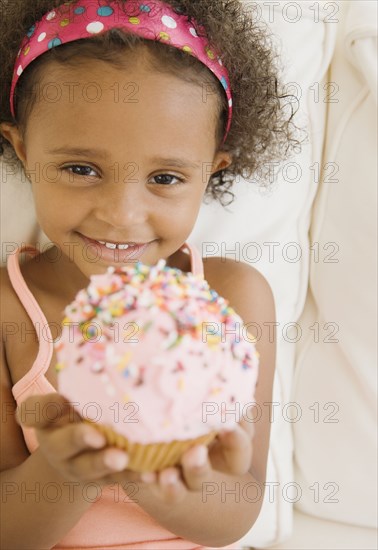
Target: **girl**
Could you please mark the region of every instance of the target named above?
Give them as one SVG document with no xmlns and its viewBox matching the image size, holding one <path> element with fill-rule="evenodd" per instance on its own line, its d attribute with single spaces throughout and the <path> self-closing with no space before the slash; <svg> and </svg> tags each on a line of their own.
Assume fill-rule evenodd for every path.
<svg viewBox="0 0 378 550">
<path fill-rule="evenodd" d="M 58 391 L 50 327 L 58 327 L 65 307 L 93 274 L 104 272 L 109 265 L 123 265 L 139 260 L 152 265 L 163 257 L 173 267 L 204 274 L 210 285 L 228 300 L 245 321 L 257 324 L 275 321 L 273 296 L 265 279 L 252 266 L 214 257 L 203 263 L 195 248 L 186 244 L 205 195 L 223 200 L 238 175 L 264 174 L 270 160 L 285 157 L 295 141 L 279 92 L 273 55 L 264 29 L 253 22 L 237 0 L 212 0 L 208 2 L 142 0 L 79 0 L 63 3 L 53 0 L 15 0 L 5 4 L 1 35 L 2 63 L 1 131 L 4 154 L 18 159 L 31 183 L 39 224 L 54 245 L 43 253 L 29 247 L 15 251 L 2 273 L 3 343 L 1 387 L 3 419 L 1 434 L 1 476 L 3 487 L 3 548 L 165 548 L 223 547 L 240 539 L 256 521 L 263 501 L 270 427 L 266 404 L 271 400 L 275 358 L 275 344 L 262 337 L 259 341 L 260 373 L 256 402 L 262 414 L 254 424 L 245 414 L 235 431 L 222 433 L 210 450 L 199 445 L 185 454 L 179 467 L 141 476 L 127 470 L 127 453 L 105 445 L 102 435 L 84 423 Z M 19 254 L 26 252 L 28 256 L 20 267 Z M 55 406 L 63 412 L 58 416 L 49 413 Z"/>
</svg>

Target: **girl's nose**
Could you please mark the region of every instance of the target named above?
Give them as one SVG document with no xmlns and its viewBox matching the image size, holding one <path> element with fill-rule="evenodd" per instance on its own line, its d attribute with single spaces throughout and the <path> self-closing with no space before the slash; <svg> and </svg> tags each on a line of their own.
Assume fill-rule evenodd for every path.
<svg viewBox="0 0 378 550">
<path fill-rule="evenodd" d="M 126 183 L 120 182 L 105 185 L 98 197 L 96 212 L 98 218 L 108 224 L 118 228 L 124 228 L 139 225 L 145 223 L 148 217 L 148 211 L 144 189 L 140 182 L 128 182 Z"/>
</svg>

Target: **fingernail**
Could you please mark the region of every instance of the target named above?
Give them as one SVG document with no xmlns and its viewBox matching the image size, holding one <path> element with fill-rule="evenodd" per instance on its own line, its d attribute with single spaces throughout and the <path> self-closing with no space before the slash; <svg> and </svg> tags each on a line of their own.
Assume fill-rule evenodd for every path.
<svg viewBox="0 0 378 550">
<path fill-rule="evenodd" d="M 230 429 L 227 430 L 225 429 L 218 432 L 218 437 L 221 439 L 225 438 L 230 434 L 234 432 L 234 430 Z"/>
<path fill-rule="evenodd" d="M 152 483 L 156 481 L 156 474 L 153 472 L 145 472 L 141 474 L 141 481 L 145 483 Z"/>
<path fill-rule="evenodd" d="M 161 473 L 160 478 L 161 483 L 165 485 L 174 485 L 178 480 L 178 474 L 176 470 L 166 470 Z"/>
<path fill-rule="evenodd" d="M 106 443 L 105 437 L 100 434 L 101 433 L 91 432 L 86 432 L 84 435 L 84 440 L 85 444 L 94 448 L 98 448 L 103 447 Z"/>
<path fill-rule="evenodd" d="M 207 460 L 207 448 L 203 446 L 200 446 L 196 448 L 195 453 L 193 453 L 192 462 L 193 466 L 196 467 L 201 467 L 205 465 Z"/>
<path fill-rule="evenodd" d="M 185 463 L 187 467 L 192 468 L 198 468 L 202 467 L 206 464 L 207 458 L 207 448 L 204 446 L 198 446 L 191 449 L 185 458 Z"/>
<path fill-rule="evenodd" d="M 121 471 L 126 468 L 129 461 L 128 455 L 121 451 L 111 450 L 106 453 L 104 457 L 104 464 L 113 470 L 117 471 Z"/>
</svg>

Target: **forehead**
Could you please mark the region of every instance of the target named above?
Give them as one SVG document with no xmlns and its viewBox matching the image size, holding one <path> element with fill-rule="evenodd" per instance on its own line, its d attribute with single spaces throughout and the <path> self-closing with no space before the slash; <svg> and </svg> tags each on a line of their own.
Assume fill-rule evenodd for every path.
<svg viewBox="0 0 378 550">
<path fill-rule="evenodd" d="M 143 136 L 146 142 L 157 140 L 185 144 L 201 145 L 204 140 L 215 143 L 219 112 L 218 97 L 208 86 L 202 86 L 166 72 L 162 72 L 151 68 L 147 62 L 140 57 L 130 56 L 124 68 L 118 68 L 104 61 L 83 59 L 74 66 L 58 64 L 52 61 L 46 65 L 36 88 L 37 100 L 28 123 L 28 132 L 38 128 L 39 133 L 42 129 L 46 140 L 56 139 L 57 133 L 66 137 L 83 133 L 90 137 L 124 142 Z"/>
</svg>

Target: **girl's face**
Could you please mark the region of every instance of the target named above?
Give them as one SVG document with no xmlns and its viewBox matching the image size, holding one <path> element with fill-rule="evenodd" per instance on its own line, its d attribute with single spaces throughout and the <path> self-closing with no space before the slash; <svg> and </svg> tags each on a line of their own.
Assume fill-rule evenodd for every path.
<svg viewBox="0 0 378 550">
<path fill-rule="evenodd" d="M 148 264 L 156 263 L 160 258 L 168 258 L 181 247 L 192 231 L 211 174 L 229 165 L 231 160 L 228 154 L 216 152 L 215 134 L 217 122 L 216 96 L 204 96 L 202 88 L 171 75 L 155 72 L 139 56 L 131 58 L 128 70 L 120 70 L 100 61 L 86 61 L 74 68 L 66 67 L 52 63 L 36 90 L 37 102 L 28 120 L 24 143 L 16 128 L 5 136 L 11 140 L 31 179 L 37 214 L 40 225 L 49 238 L 87 277 L 95 273 L 101 273 L 110 265 L 123 265 L 140 260 Z"/>
</svg>

